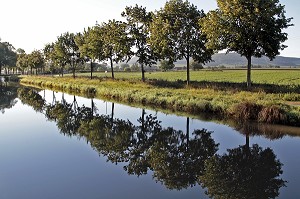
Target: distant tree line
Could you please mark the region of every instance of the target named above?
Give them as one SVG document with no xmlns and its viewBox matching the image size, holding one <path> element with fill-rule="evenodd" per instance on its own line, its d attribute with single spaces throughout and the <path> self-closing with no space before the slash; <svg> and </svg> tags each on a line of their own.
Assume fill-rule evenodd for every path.
<svg viewBox="0 0 300 199">
<path fill-rule="evenodd" d="M 95 63 L 108 62 L 112 79 L 114 79 L 114 63 L 127 62 L 134 56 L 138 58 L 136 62 L 142 74 L 142 80 L 145 81 L 145 68 L 150 66 L 161 60 L 163 70 L 168 70 L 177 60 L 186 59 L 187 85 L 190 81 L 190 58 L 197 63 L 195 70 L 210 61 L 212 54 L 226 48 L 228 52 L 236 52 L 248 59 L 247 70 L 247 86 L 251 87 L 251 58 L 265 55 L 272 60 L 282 50 L 287 47 L 283 44 L 287 39 L 287 34 L 282 30 L 294 24 L 290 23 L 292 19 L 285 16 L 284 6 L 280 4 L 278 0 L 263 1 L 259 0 L 251 0 L 246 2 L 242 0 L 217 0 L 218 8 L 206 14 L 188 1 L 180 0 L 168 0 L 162 8 L 154 12 L 148 12 L 146 8 L 138 5 L 126 7 L 122 13 L 123 21 L 110 20 L 87 28 L 82 32 L 76 34 L 67 32 L 60 35 L 57 40 L 46 45 L 43 50 L 36 50 L 27 55 L 22 49 L 15 50 L 11 44 L 2 41 L 0 48 L 0 67 L 13 68 L 17 67 L 22 73 L 46 72 L 59 73 L 63 75 L 65 71 L 72 72 L 75 79 L 75 71 L 85 63 L 90 63 L 91 79 L 95 68 Z"/>
</svg>

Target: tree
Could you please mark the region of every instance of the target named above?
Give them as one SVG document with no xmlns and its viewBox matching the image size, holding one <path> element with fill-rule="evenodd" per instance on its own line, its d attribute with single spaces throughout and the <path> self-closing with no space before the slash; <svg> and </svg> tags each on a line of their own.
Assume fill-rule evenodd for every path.
<svg viewBox="0 0 300 199">
<path fill-rule="evenodd" d="M 150 30 L 151 34 L 150 39 L 150 43 L 156 53 L 163 59 L 167 58 L 171 62 L 185 58 L 187 62 L 187 83 L 189 86 L 190 78 L 190 72 L 189 74 L 190 66 L 190 58 L 192 58 L 200 63 L 205 63 L 211 60 L 211 56 L 213 51 L 206 48 L 206 36 L 201 32 L 200 27 L 198 21 L 205 16 L 203 10 L 199 11 L 197 7 L 187 1 L 179 0 L 169 0 L 161 10 L 157 12 L 150 26 Z"/>
<path fill-rule="evenodd" d="M 12 44 L 11 44 L 8 42 L 0 42 L 0 76 L 3 68 L 1 67 L 10 66 L 12 67 L 16 65 L 17 57 L 17 53 L 16 55 L 15 49 Z"/>
<path fill-rule="evenodd" d="M 292 18 L 286 18 L 285 14 L 284 5 L 279 4 L 279 0 L 270 0 L 266 1 L 258 0 L 248 0 L 250 1 L 238 0 L 234 1 L 230 0 L 217 0 L 218 5 L 218 9 L 209 12 L 206 18 L 199 20 L 202 27 L 202 31 L 207 35 L 208 41 L 207 47 L 211 49 L 218 50 L 227 49 L 228 52 L 234 51 L 245 57 L 248 61 L 247 68 L 247 85 L 249 89 L 251 86 L 251 60 L 252 56 L 257 57 L 266 56 L 272 60 L 279 54 L 279 50 L 282 50 L 288 46 L 281 44 L 287 40 L 287 33 L 282 32 L 283 29 L 291 26 L 290 22 Z"/>
<path fill-rule="evenodd" d="M 135 5 L 135 7 L 126 7 L 124 13 L 123 11 L 121 16 L 126 17 L 127 23 L 129 27 L 129 34 L 134 43 L 134 47 L 136 48 L 134 55 L 138 57 L 137 63 L 139 63 L 141 67 L 142 76 L 142 80 L 144 83 L 145 79 L 145 73 L 144 66 L 151 66 L 151 65 L 156 63 L 155 61 L 156 59 L 153 52 L 148 43 L 148 39 L 150 35 L 149 31 L 149 27 L 152 20 L 152 13 L 146 11 L 146 8 L 141 6 Z"/>
<path fill-rule="evenodd" d="M 103 43 L 101 55 L 103 55 L 103 59 L 108 59 L 110 62 L 111 69 L 112 75 L 112 79 L 114 79 L 114 77 L 113 62 L 118 63 L 121 61 L 129 60 L 132 54 L 131 49 L 132 43 L 130 38 L 128 37 L 127 32 L 127 24 L 123 22 L 114 20 L 109 20 L 109 22 L 108 23 L 104 23 L 100 26 L 98 25 L 101 31 L 101 36 Z"/>
<path fill-rule="evenodd" d="M 55 44 L 53 43 L 48 43 L 50 44 L 46 44 L 43 50 L 43 52 L 45 59 L 45 64 L 49 67 L 48 69 L 51 73 L 52 75 L 54 71 L 55 73 L 57 57 L 55 50 L 55 46 L 54 48 Z"/>
<path fill-rule="evenodd" d="M 70 64 L 72 69 L 73 77 L 74 79 L 75 77 L 75 70 L 77 63 L 78 63 L 83 61 L 81 57 L 80 56 L 79 48 L 76 43 L 75 40 L 75 35 L 72 33 L 67 32 L 58 37 L 58 38 L 54 46 L 56 54 L 56 58 L 62 66 L 62 71 L 63 69 L 63 68 L 66 64 Z"/>
<path fill-rule="evenodd" d="M 27 58 L 27 62 L 31 69 L 31 75 L 32 73 L 32 72 L 33 67 L 36 71 L 36 75 L 38 73 L 38 69 L 41 68 L 43 68 L 44 64 L 44 57 L 41 51 L 37 50 L 35 50 L 30 54 L 29 54 Z"/>
<path fill-rule="evenodd" d="M 167 60 L 161 60 L 160 63 L 159 68 L 163 71 L 167 71 L 172 69 L 176 66 L 171 62 L 170 62 Z"/>
<path fill-rule="evenodd" d="M 92 80 L 93 76 L 93 63 L 96 59 L 101 62 L 104 58 L 103 57 L 103 38 L 102 40 L 101 30 L 99 26 L 95 26 L 90 28 L 90 27 L 81 34 L 82 33 L 77 34 L 75 38 L 75 41 L 79 48 L 80 54 L 83 59 L 90 60 L 91 78 Z"/>
<path fill-rule="evenodd" d="M 26 52 L 22 49 L 17 49 L 17 58 L 16 67 L 22 71 L 22 75 L 24 72 L 25 68 L 29 67 L 28 66 L 27 61 L 27 56 Z"/>
<path fill-rule="evenodd" d="M 198 70 L 203 69 L 203 65 L 200 63 L 194 61 L 191 63 L 191 67 L 194 71 Z"/>
</svg>

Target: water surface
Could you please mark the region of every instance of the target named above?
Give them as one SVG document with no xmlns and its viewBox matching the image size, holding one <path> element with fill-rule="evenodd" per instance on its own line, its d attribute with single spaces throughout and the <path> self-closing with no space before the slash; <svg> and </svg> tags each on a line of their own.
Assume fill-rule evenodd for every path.
<svg viewBox="0 0 300 199">
<path fill-rule="evenodd" d="M 0 96 L 0 161 L 0 198 L 6 199 L 23 198 L 27 199 L 42 198 L 149 198 L 209 198 L 206 191 L 215 196 L 225 196 L 230 193 L 227 198 L 258 198 L 256 194 L 261 198 L 300 198 L 300 192 L 298 188 L 300 176 L 298 169 L 300 161 L 300 155 L 296 152 L 300 150 L 299 128 L 290 128 L 279 126 L 266 126 L 254 124 L 224 124 L 206 121 L 137 108 L 95 99 L 90 99 L 51 91 L 36 90 L 6 86 L 2 86 Z"/>
</svg>

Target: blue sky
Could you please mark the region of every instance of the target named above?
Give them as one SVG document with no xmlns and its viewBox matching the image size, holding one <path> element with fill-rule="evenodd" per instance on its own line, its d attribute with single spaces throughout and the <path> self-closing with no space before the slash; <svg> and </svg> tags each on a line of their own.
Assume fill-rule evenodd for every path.
<svg viewBox="0 0 300 199">
<path fill-rule="evenodd" d="M 1 0 L 0 25 L 0 37 L 2 41 L 7 41 L 11 43 L 17 48 L 23 48 L 28 53 L 35 49 L 42 49 L 46 43 L 54 42 L 60 34 L 68 31 L 74 33 L 83 31 L 83 29 L 89 26 L 93 26 L 96 22 L 105 22 L 110 19 L 122 19 L 120 14 L 126 6 L 138 4 L 147 7 L 147 11 L 152 11 L 157 10 L 164 6 L 166 0 L 90 0 L 6 0 Z M 285 44 L 289 46 L 280 55 L 294 57 L 300 57 L 300 14 L 299 10 L 300 4 L 300 0 L 282 0 L 279 2 L 286 6 L 286 16 L 294 18 L 292 23 L 296 25 L 285 30 L 289 35 L 289 39 Z M 215 9 L 217 5 L 215 0 L 190 0 L 190 2 L 206 12 L 210 10 Z"/>
</svg>

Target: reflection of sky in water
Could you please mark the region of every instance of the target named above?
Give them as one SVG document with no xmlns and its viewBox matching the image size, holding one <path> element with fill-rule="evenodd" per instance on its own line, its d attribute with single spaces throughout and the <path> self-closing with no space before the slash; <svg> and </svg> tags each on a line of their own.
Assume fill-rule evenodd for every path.
<svg viewBox="0 0 300 199">
<path fill-rule="evenodd" d="M 54 122 L 49 122 L 42 113 L 37 113 L 30 107 L 19 102 L 11 109 L 7 109 L 5 114 L 0 114 L 0 198 L 6 199 L 63 198 L 152 198 L 207 198 L 199 186 L 180 191 L 170 191 L 153 180 L 151 175 L 137 177 L 128 175 L 123 169 L 122 164 L 116 165 L 106 162 L 106 158 L 101 158 L 84 139 L 80 140 L 75 137 L 69 137 L 61 135 Z M 300 175 L 297 168 L 300 163 L 300 155 L 296 152 L 300 150 L 299 138 L 285 137 L 279 140 L 270 141 L 262 137 L 250 137 L 250 144 L 258 143 L 262 148 L 271 147 L 284 166 L 283 179 L 289 181 L 286 188 L 282 188 L 280 198 L 299 198 L 300 194 L 298 190 Z M 227 150 L 245 144 L 245 137 L 229 127 L 211 122 L 205 122 L 190 118 L 190 134 L 195 129 L 205 128 L 214 132 L 212 136 L 216 143 L 220 143 L 220 149 L 218 153 L 223 153 Z M 178 130 L 186 131 L 186 117 L 182 117 L 146 110 L 147 114 L 157 115 L 163 127 L 173 127 Z M 137 119 L 142 115 L 142 110 L 137 108 L 129 108 L 123 105 L 115 104 L 114 110 L 114 117 L 128 120 L 137 125 Z M 111 114 L 112 104 L 94 99 L 99 114 Z M 91 99 L 76 97 L 79 106 L 84 104 L 90 108 Z M 45 91 L 45 97 L 48 102 L 52 102 L 52 91 Z M 70 104 L 73 100 L 73 96 L 64 94 L 65 99 Z M 55 93 L 56 101 L 61 101 L 62 93 Z M 44 95 L 43 91 L 39 94 Z"/>
</svg>

